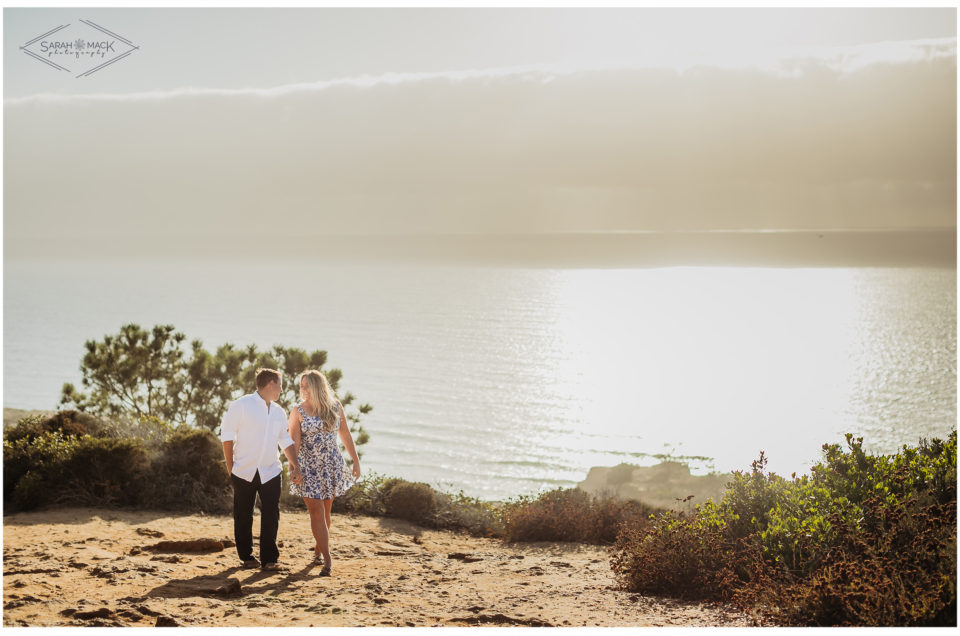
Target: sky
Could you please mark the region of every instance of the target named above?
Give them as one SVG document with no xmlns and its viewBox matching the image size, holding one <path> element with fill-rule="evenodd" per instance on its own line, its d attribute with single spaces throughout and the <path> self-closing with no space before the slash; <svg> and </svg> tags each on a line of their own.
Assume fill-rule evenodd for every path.
<svg viewBox="0 0 960 636">
<path fill-rule="evenodd" d="M 956 227 L 956 9 L 4 9 L 4 16 L 4 248 L 55 239 L 168 241 L 187 236 L 223 239 L 258 236 L 267 224 L 282 232 L 322 235 L 457 233 L 521 233 L 894 228 Z M 81 18 L 97 24 L 139 47 L 128 56 L 87 77 L 59 71 L 18 49 L 61 24 L 82 30 Z"/>
</svg>

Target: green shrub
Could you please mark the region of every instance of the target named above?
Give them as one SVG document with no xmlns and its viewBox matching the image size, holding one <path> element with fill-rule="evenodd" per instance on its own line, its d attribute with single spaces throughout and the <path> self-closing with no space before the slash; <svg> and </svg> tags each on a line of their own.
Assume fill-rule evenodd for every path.
<svg viewBox="0 0 960 636">
<path fill-rule="evenodd" d="M 376 516 L 394 516 L 410 520 L 424 527 L 451 530 L 462 530 L 476 536 L 491 537 L 503 536 L 496 505 L 466 496 L 461 492 L 455 495 L 439 492 L 426 485 L 372 473 L 365 476 L 344 495 L 334 499 L 333 512 L 337 513 L 348 512 Z"/>
<path fill-rule="evenodd" d="M 956 625 L 956 502 L 917 509 L 905 506 L 892 509 L 877 499 L 867 499 L 863 510 L 870 516 L 882 515 L 885 519 L 883 532 L 866 532 L 855 524 L 848 524 L 840 517 L 833 518 L 837 539 L 821 560 L 819 568 L 812 570 L 798 582 L 785 584 L 770 595 L 779 608 L 776 616 L 781 622 L 799 625 L 822 625 L 945 626 Z"/>
<path fill-rule="evenodd" d="M 62 433 L 64 437 L 78 437 L 98 431 L 101 426 L 100 422 L 95 418 L 82 412 L 70 410 L 72 411 L 60 411 L 49 417 L 38 415 L 27 416 L 18 420 L 16 424 L 5 432 L 4 438 L 10 442 L 14 442 L 25 437 L 32 438 L 49 433 L 58 432 Z"/>
<path fill-rule="evenodd" d="M 499 507 L 495 504 L 465 495 L 462 490 L 456 494 L 436 493 L 437 506 L 433 516 L 433 526 L 438 528 L 452 530 L 463 530 L 475 536 L 498 538 L 503 536 L 503 530 Z"/>
<path fill-rule="evenodd" d="M 4 441 L 13 443 L 25 438 L 30 439 L 43 435 L 50 432 L 45 425 L 46 418 L 40 415 L 32 415 L 21 418 L 15 424 L 4 432 Z"/>
<path fill-rule="evenodd" d="M 12 505 L 11 510 L 27 510 L 51 504 L 114 506 L 135 505 L 139 502 L 145 482 L 147 462 L 146 450 L 139 440 L 122 440 L 95 438 L 88 435 L 81 437 L 65 437 L 60 431 L 34 437 L 26 436 L 14 442 L 4 441 L 4 481 L 5 501 Z"/>
<path fill-rule="evenodd" d="M 398 498 L 392 505 L 393 507 L 388 509 L 392 491 L 399 485 L 402 491 L 415 483 L 400 478 L 383 476 L 375 473 L 371 473 L 366 475 L 343 495 L 334 499 L 333 512 L 350 512 L 374 516 L 396 516 L 406 518 L 402 513 L 401 507 L 402 503 Z M 426 484 L 419 484 L 427 487 L 435 498 L 440 495 Z M 420 518 L 424 525 L 430 525 L 428 515 Z M 422 498 L 427 501 L 430 496 L 426 495 Z M 417 516 L 410 512 L 409 517 Z"/>
<path fill-rule="evenodd" d="M 216 487 L 229 487 L 229 476 L 225 469 L 222 446 L 218 438 L 209 430 L 189 429 L 179 429 L 168 438 L 162 448 L 163 452 L 153 463 L 152 471 L 159 477 L 180 474 L 186 474 L 196 481 Z"/>
<path fill-rule="evenodd" d="M 610 543 L 615 539 L 619 525 L 628 520 L 642 522 L 655 510 L 637 502 L 595 497 L 576 489 L 555 491 L 536 497 L 528 497 L 505 504 L 488 502 L 465 495 L 462 491 L 456 494 L 439 492 L 425 484 L 372 474 L 366 476 L 341 497 L 334 499 L 333 511 L 403 518 L 429 528 L 466 531 L 474 536 L 508 538 L 513 541 L 531 541 L 558 540 L 597 543 Z M 576 518 L 576 523 L 571 525 L 568 518 Z M 550 527 L 563 529 L 549 531 Z"/>
<path fill-rule="evenodd" d="M 172 433 L 162 446 L 160 454 L 151 462 L 150 470 L 152 495 L 149 499 L 151 505 L 160 508 L 195 510 L 206 512 L 228 512 L 232 507 L 230 496 L 231 488 L 223 457 L 222 444 L 212 431 L 182 428 Z"/>
<path fill-rule="evenodd" d="M 217 438 L 208 431 L 186 429 L 175 431 L 165 423 L 144 418 L 135 425 L 147 433 L 147 440 L 131 437 L 100 437 L 67 435 L 59 429 L 47 433 L 48 422 L 35 419 L 19 423 L 17 434 L 4 441 L 4 485 L 5 511 L 26 510 L 49 505 L 82 505 L 139 507 L 217 512 L 229 511 L 229 479 L 223 466 L 222 447 Z M 77 431 L 69 423 L 84 420 L 68 417 L 50 418 L 65 430 Z M 111 435 L 119 430 L 108 426 L 99 431 Z"/>
<path fill-rule="evenodd" d="M 419 482 L 398 481 L 390 483 L 383 496 L 383 505 L 387 516 L 402 518 L 423 525 L 431 525 L 433 514 L 437 507 L 435 492 L 428 484 Z"/>
<path fill-rule="evenodd" d="M 141 503 L 143 494 L 148 478 L 148 467 L 147 450 L 140 440 L 128 439 L 94 438 L 89 435 L 77 439 L 76 447 L 59 468 L 59 474 L 50 476 L 50 487 L 58 492 L 53 501 L 73 505 L 120 506 L 134 506 Z"/>
<path fill-rule="evenodd" d="M 897 454 L 874 456 L 863 452 L 862 439 L 847 435 L 847 450 L 835 444 L 824 446 L 824 459 L 806 476 L 786 480 L 766 472 L 763 454 L 749 474 L 736 474 L 721 502 L 700 505 L 692 517 L 664 513 L 650 527 L 628 527 L 618 538 L 611 565 L 622 586 L 631 591 L 668 594 L 691 599 L 730 599 L 752 612 L 762 611 L 769 621 L 800 625 L 956 625 L 956 435 L 955 431 L 946 442 L 921 440 L 916 448 L 905 447 Z"/>
<path fill-rule="evenodd" d="M 334 499 L 332 511 L 337 513 L 348 512 L 373 516 L 382 516 L 386 514 L 383 502 L 385 491 L 401 481 L 396 478 L 386 477 L 373 472 L 365 475 L 357 482 L 343 495 Z"/>
<path fill-rule="evenodd" d="M 641 526 L 632 524 L 624 527 L 617 540 L 611 566 L 622 586 L 631 591 L 647 594 L 678 596 L 689 599 L 729 600 L 744 584 L 763 580 L 764 572 L 761 551 L 758 543 L 747 540 L 730 538 L 722 527 L 703 523 L 701 518 L 689 516 L 682 512 L 666 511 L 652 524 Z"/>
<path fill-rule="evenodd" d="M 8 510 L 29 510 L 47 504 L 52 497 L 46 475 L 41 470 L 28 470 L 16 483 L 9 498 L 5 498 L 5 502 L 13 505 Z M 5 514 L 7 509 L 5 503 Z"/>
<path fill-rule="evenodd" d="M 52 432 L 57 430 L 61 431 L 64 435 L 82 436 L 87 434 L 96 435 L 102 427 L 101 421 L 97 418 L 88 414 L 74 410 L 58 411 L 46 421 L 47 430 Z"/>
<path fill-rule="evenodd" d="M 63 464 L 73 453 L 77 444 L 77 439 L 73 437 L 64 437 L 60 432 L 22 435 L 13 441 L 4 440 L 3 478 L 4 484 L 4 512 L 29 509 L 44 505 L 60 490 L 55 488 L 51 478 L 57 474 Z M 24 429 L 34 423 L 29 421 Z"/>
<path fill-rule="evenodd" d="M 146 415 L 135 417 L 122 417 L 101 421 L 100 429 L 97 436 L 121 439 L 132 438 L 142 440 L 145 444 L 156 447 L 163 444 L 176 430 L 171 424 L 152 416 Z"/>
</svg>

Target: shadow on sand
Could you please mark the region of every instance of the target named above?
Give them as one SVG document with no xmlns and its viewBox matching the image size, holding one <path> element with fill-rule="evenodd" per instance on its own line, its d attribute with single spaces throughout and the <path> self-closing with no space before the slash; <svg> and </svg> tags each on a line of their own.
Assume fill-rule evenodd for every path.
<svg viewBox="0 0 960 636">
<path fill-rule="evenodd" d="M 285 569 L 277 571 L 255 570 L 245 570 L 238 566 L 229 567 L 215 574 L 201 575 L 186 579 L 172 579 L 144 594 L 143 599 L 152 598 L 182 598 L 197 597 L 230 598 L 259 594 L 266 595 L 277 595 L 290 588 L 293 583 L 316 578 L 311 571 L 321 566 L 311 562 L 299 570 Z M 228 585 L 230 577 L 240 581 L 240 590 L 230 590 Z M 249 576 L 242 576 L 249 571 Z"/>
</svg>

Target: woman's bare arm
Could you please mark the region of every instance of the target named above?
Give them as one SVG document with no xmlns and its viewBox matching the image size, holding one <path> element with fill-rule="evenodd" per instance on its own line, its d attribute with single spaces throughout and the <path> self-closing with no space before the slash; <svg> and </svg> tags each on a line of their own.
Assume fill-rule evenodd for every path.
<svg viewBox="0 0 960 636">
<path fill-rule="evenodd" d="M 345 416 L 345 412 L 342 403 L 340 405 L 340 417 L 339 436 L 351 458 L 353 462 L 353 474 L 358 480 L 361 474 L 359 459 L 349 427 Z"/>
</svg>

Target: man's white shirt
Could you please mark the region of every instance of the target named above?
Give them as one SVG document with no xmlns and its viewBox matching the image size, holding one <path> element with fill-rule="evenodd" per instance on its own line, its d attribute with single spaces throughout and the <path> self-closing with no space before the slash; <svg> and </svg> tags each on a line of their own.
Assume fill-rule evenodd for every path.
<svg viewBox="0 0 960 636">
<path fill-rule="evenodd" d="M 234 457 L 233 474 L 246 481 L 252 481 L 258 470 L 261 483 L 265 483 L 281 473 L 278 448 L 284 449 L 295 443 L 289 434 L 286 412 L 275 402 L 271 402 L 268 410 L 266 401 L 255 392 L 243 396 L 232 402 L 222 420 L 220 438 L 222 442 L 234 441 L 233 452 Z"/>
</svg>

